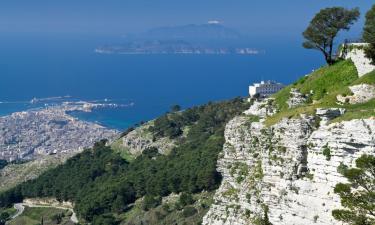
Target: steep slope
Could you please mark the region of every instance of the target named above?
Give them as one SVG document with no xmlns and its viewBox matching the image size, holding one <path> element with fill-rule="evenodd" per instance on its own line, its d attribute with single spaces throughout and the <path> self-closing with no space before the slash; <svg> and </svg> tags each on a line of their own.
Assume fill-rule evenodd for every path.
<svg viewBox="0 0 375 225">
<path fill-rule="evenodd" d="M 92 149 L 88 149 L 70 159 L 66 163 L 44 173 L 37 178 L 26 182 L 0 194 L 0 207 L 7 207 L 26 198 L 45 197 L 74 202 L 75 210 L 83 222 L 91 222 L 95 224 L 117 224 L 121 222 L 127 223 L 127 218 L 140 218 L 144 213 L 153 217 L 153 213 L 148 212 L 161 205 L 167 197 L 182 193 L 193 193 L 196 204 L 190 201 L 180 205 L 175 202 L 173 207 L 167 213 L 176 217 L 166 216 L 160 219 L 160 225 L 164 219 L 174 222 L 189 220 L 200 221 L 209 204 L 202 205 L 201 199 L 205 196 L 205 191 L 212 191 L 218 188 L 222 177 L 216 170 L 216 163 L 218 155 L 224 142 L 224 128 L 226 123 L 233 118 L 241 114 L 249 105 L 245 100 L 238 98 L 233 100 L 207 104 L 180 112 L 167 114 L 155 120 L 153 124 L 147 130 L 152 133 L 155 141 L 165 138 L 174 139 L 177 143 L 168 155 L 153 146 L 147 147 L 137 154 L 132 160 L 126 161 L 120 155 L 104 142 L 97 143 Z M 142 219 L 132 220 L 132 224 L 141 224 L 146 222 Z M 140 212 L 137 206 L 136 201 L 142 203 Z M 183 132 L 188 125 L 188 131 Z M 129 213 L 134 216 L 129 217 Z"/>
<path fill-rule="evenodd" d="M 257 103 L 245 112 L 249 116 L 240 116 L 235 118 L 227 124 L 225 132 L 225 142 L 223 152 L 217 166 L 223 177 L 222 183 L 214 197 L 214 204 L 204 218 L 203 224 L 208 225 L 276 224 L 295 225 L 322 224 L 320 225 L 339 224 L 332 216 L 332 209 L 341 208 L 340 199 L 333 191 L 335 184 L 347 181 L 339 172 L 339 165 L 355 166 L 355 160 L 364 154 L 375 154 L 375 95 L 368 91 L 375 87 L 374 82 L 375 76 L 373 72 L 359 78 L 354 64 L 350 61 L 344 61 L 332 66 L 322 68 L 305 77 L 281 91 L 264 103 Z M 263 116 L 260 121 L 254 121 L 252 115 Z M 340 96 L 349 100 L 340 101 Z M 366 87 L 365 89 L 355 88 L 359 86 Z M 269 108 L 265 114 L 265 105 Z"/>
</svg>

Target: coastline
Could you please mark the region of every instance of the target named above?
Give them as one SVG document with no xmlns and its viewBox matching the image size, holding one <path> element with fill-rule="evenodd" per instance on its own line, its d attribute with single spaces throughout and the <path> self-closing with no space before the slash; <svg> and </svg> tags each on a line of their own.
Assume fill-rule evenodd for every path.
<svg viewBox="0 0 375 225">
<path fill-rule="evenodd" d="M 79 152 L 86 148 L 90 147 L 97 141 L 103 139 L 113 140 L 121 133 L 117 130 L 107 128 L 100 124 L 78 119 L 70 115 L 69 112 L 79 111 L 90 112 L 96 108 L 110 106 L 115 108 L 115 105 L 96 104 L 85 102 L 74 103 L 67 102 L 60 105 L 41 108 L 35 108 L 20 112 L 15 112 L 9 115 L 0 117 L 0 127 L 4 127 L 0 132 L 0 159 L 4 159 L 8 161 L 26 160 L 30 160 L 38 158 L 42 156 L 57 154 L 65 154 Z"/>
</svg>

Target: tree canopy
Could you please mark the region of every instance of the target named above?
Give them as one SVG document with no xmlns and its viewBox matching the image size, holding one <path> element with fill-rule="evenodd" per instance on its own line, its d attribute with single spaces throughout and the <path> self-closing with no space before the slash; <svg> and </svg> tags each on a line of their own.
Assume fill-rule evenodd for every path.
<svg viewBox="0 0 375 225">
<path fill-rule="evenodd" d="M 334 41 L 338 34 L 342 30 L 349 30 L 351 25 L 359 18 L 360 13 L 358 8 L 351 9 L 351 10 L 340 7 L 324 8 L 312 19 L 308 27 L 303 33 L 305 40 L 303 46 L 308 49 L 315 49 L 321 51 L 323 54 L 327 63 L 330 65 L 334 63 L 335 59 L 333 55 L 334 47 Z"/>
<path fill-rule="evenodd" d="M 332 214 L 335 219 L 354 225 L 371 225 L 375 224 L 375 157 L 370 155 L 364 155 L 356 160 L 356 168 L 351 168 L 349 169 L 344 165 L 339 166 L 338 171 L 344 175 L 348 179 L 349 183 L 338 183 L 333 191 L 340 196 L 342 205 L 345 209 L 339 209 L 333 210 Z"/>
<path fill-rule="evenodd" d="M 69 159 L 66 163 L 48 171 L 37 178 L 23 183 L 10 190 L 0 194 L 0 207 L 7 207 L 28 197 L 54 197 L 60 200 L 68 200 L 74 202 L 75 210 L 80 217 L 96 225 L 117 223 L 115 215 L 121 213 L 139 198 L 144 198 L 143 209 L 147 210 L 161 203 L 161 197 L 174 193 L 198 193 L 204 190 L 211 191 L 218 187 L 222 178 L 216 170 L 217 157 L 224 143 L 224 128 L 226 123 L 235 116 L 240 114 L 250 106 L 242 99 L 238 98 L 230 101 L 211 103 L 180 112 L 170 113 L 162 117 L 161 121 L 155 124 L 152 131 L 156 138 L 170 136 L 170 132 L 160 133 L 164 128 L 170 128 L 171 124 L 178 127 L 189 126 L 189 132 L 179 139 L 179 145 L 168 155 L 161 155 L 156 148 L 145 149 L 144 153 L 131 162 L 127 162 L 111 149 L 104 140 L 96 144 L 92 149 L 88 149 L 81 153 Z M 190 202 L 189 196 L 184 194 L 183 201 Z"/>
<path fill-rule="evenodd" d="M 375 64 L 375 5 L 367 12 L 366 16 L 366 20 L 363 32 L 363 40 L 368 43 L 370 44 L 368 48 L 365 49 L 366 56 L 371 59 L 372 59 L 372 63 Z"/>
</svg>

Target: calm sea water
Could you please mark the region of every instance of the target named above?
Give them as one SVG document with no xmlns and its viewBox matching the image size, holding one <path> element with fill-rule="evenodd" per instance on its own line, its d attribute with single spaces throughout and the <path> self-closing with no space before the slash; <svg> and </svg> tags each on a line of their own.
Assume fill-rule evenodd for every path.
<svg viewBox="0 0 375 225">
<path fill-rule="evenodd" d="M 75 116 L 90 121 L 95 121 L 112 128 L 123 129 L 141 121 L 149 120 L 167 111 L 172 104 L 179 104 L 185 108 L 191 106 L 217 100 L 228 99 L 238 96 L 247 96 L 248 84 L 263 79 L 271 79 L 285 83 L 289 83 L 309 72 L 323 63 L 320 56 L 316 53 L 302 49 L 300 40 L 265 40 L 254 42 L 252 47 L 266 50 L 266 54 L 256 55 L 112 55 L 95 54 L 93 50 L 97 45 L 110 44 L 114 39 L 103 37 L 89 37 L 22 35 L 8 35 L 0 38 L 0 102 L 9 102 L 0 104 L 0 115 L 6 115 L 10 113 L 36 107 L 28 103 L 33 97 L 42 98 L 70 95 L 77 99 L 88 100 L 112 99 L 116 101 L 127 102 L 134 102 L 134 106 L 115 109 L 105 109 L 97 110 L 92 113 L 76 113 Z"/>
</svg>

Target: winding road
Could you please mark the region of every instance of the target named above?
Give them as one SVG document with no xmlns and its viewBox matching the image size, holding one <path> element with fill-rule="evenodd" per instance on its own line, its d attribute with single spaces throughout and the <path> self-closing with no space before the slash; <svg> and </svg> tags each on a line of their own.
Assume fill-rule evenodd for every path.
<svg viewBox="0 0 375 225">
<path fill-rule="evenodd" d="M 72 212 L 72 214 L 70 218 L 71 221 L 76 224 L 77 223 L 79 222 L 77 217 L 76 214 L 72 208 L 62 207 L 55 206 L 41 205 L 32 204 L 24 203 L 16 203 L 15 205 L 14 203 L 14 207 L 17 211 L 16 214 L 15 214 L 10 218 L 14 219 L 19 216 L 24 212 L 25 208 L 25 206 L 30 207 L 37 207 L 52 208 L 56 208 L 61 209 L 68 210 Z"/>
</svg>

